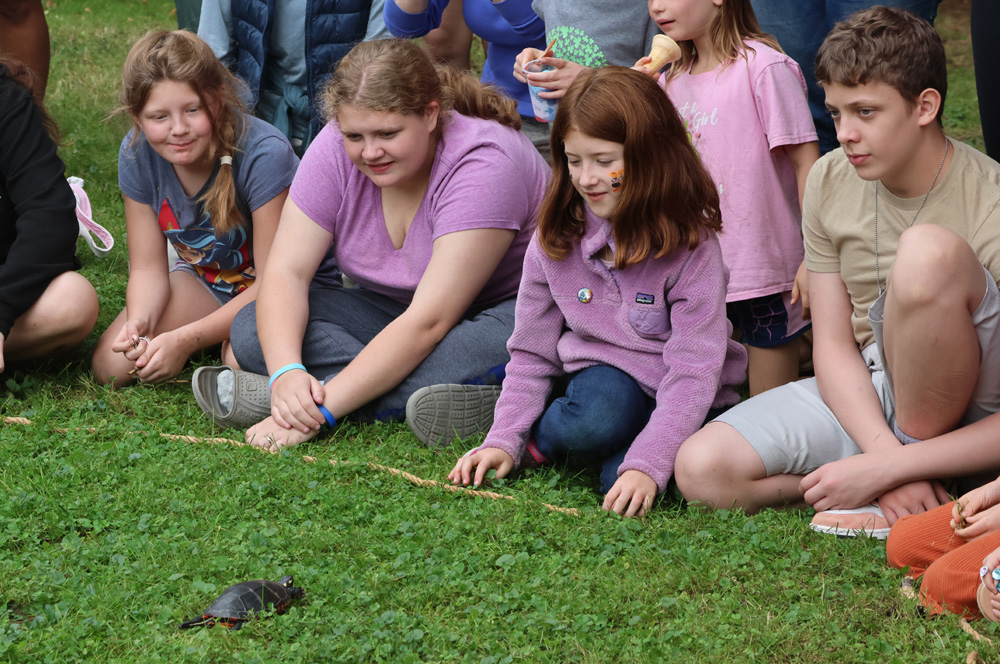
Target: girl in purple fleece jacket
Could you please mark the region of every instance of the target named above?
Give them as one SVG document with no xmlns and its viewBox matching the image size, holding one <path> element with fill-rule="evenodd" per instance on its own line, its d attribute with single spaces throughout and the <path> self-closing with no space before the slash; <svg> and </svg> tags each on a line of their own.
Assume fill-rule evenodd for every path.
<svg viewBox="0 0 1000 664">
<path fill-rule="evenodd" d="M 501 478 L 517 467 L 569 458 L 600 467 L 604 509 L 628 516 L 644 514 L 672 476 L 675 455 L 682 442 L 716 414 L 740 400 L 735 388 L 745 379 L 746 352 L 732 337 L 724 306 L 728 277 L 717 236 L 721 228 L 718 193 L 688 140 L 674 107 L 652 79 L 629 69 L 610 67 L 581 73 L 561 102 L 552 129 L 553 176 L 539 215 L 538 230 L 527 250 L 515 314 L 515 328 L 507 346 L 511 356 L 491 428 L 483 445 L 460 459 L 448 477 L 456 483 L 479 485 L 490 468 Z"/>
</svg>

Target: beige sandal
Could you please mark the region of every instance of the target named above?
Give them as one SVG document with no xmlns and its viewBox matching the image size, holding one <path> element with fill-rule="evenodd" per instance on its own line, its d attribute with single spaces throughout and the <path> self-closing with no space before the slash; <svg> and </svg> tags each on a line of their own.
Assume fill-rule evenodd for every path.
<svg viewBox="0 0 1000 664">
<path fill-rule="evenodd" d="M 994 622 L 1000 622 L 993 610 L 991 600 L 994 594 L 990 590 L 990 589 L 981 582 L 979 585 L 977 593 L 977 605 L 984 619 Z"/>
</svg>

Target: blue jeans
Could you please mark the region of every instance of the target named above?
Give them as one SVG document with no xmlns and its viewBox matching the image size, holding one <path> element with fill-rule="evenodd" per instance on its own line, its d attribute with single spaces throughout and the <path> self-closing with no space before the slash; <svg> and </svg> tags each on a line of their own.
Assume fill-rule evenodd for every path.
<svg viewBox="0 0 1000 664">
<path fill-rule="evenodd" d="M 588 465 L 601 465 L 600 491 L 606 494 L 618 479 L 618 470 L 632 442 L 645 426 L 655 405 L 655 400 L 646 394 L 629 375 L 613 367 L 600 365 L 582 370 L 568 377 L 564 395 L 557 398 L 550 404 L 536 425 L 534 439 L 539 450 L 549 461 L 563 461 L 570 458 Z"/>
<path fill-rule="evenodd" d="M 800 65 L 807 83 L 810 109 L 817 129 L 821 153 L 825 153 L 838 147 L 833 121 L 825 107 L 825 94 L 815 80 L 814 63 L 818 51 L 826 36 L 836 23 L 856 12 L 877 5 L 883 5 L 903 8 L 933 23 L 940 0 L 752 0 L 752 7 L 763 30 L 776 38 L 784 51 Z"/>
</svg>

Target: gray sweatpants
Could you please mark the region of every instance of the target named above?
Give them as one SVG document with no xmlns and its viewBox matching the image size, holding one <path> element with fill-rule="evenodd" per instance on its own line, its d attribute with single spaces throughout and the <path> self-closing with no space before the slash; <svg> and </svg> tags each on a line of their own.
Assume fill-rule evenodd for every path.
<svg viewBox="0 0 1000 664">
<path fill-rule="evenodd" d="M 511 298 L 489 309 L 469 312 L 416 368 L 395 388 L 353 413 L 352 417 L 363 421 L 403 419 L 407 398 L 419 388 L 438 383 L 483 384 L 498 385 L 502 382 L 509 356 L 505 345 L 513 330 L 515 298 Z M 302 348 L 302 362 L 314 377 L 327 381 L 346 367 L 377 334 L 406 310 L 408 306 L 363 288 L 321 287 L 314 285 L 309 290 L 309 313 Z M 231 344 L 240 367 L 244 370 L 264 375 L 268 373 L 257 334 L 255 303 L 250 303 L 235 316 L 231 329 Z"/>
</svg>

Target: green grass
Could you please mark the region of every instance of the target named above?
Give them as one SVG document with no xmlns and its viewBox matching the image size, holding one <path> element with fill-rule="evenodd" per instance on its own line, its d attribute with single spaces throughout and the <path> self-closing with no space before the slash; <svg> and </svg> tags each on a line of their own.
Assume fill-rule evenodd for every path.
<svg viewBox="0 0 1000 664">
<path fill-rule="evenodd" d="M 886 569 L 883 544 L 865 540 L 839 540 L 810 533 L 807 513 L 699 513 L 668 497 L 644 520 L 623 520 L 600 512 L 594 477 L 563 468 L 536 470 L 492 487 L 518 501 L 496 501 L 420 486 L 366 465 L 374 462 L 440 481 L 470 441 L 439 452 L 426 449 L 401 425 L 344 425 L 333 435 L 276 457 L 240 447 L 174 441 L 157 434 L 222 435 L 201 415 L 185 383 L 111 391 L 93 385 L 86 363 L 98 335 L 123 305 L 127 266 L 123 212 L 116 181 L 117 148 L 126 123 L 101 121 L 114 109 L 119 68 L 130 43 L 149 27 L 171 26 L 173 5 L 166 1 L 60 0 L 48 13 L 53 40 L 53 65 L 47 100 L 67 139 L 62 152 L 70 173 L 85 177 L 97 219 L 114 231 L 118 245 L 110 258 L 99 262 L 80 244 L 85 274 L 97 287 L 103 311 L 96 331 L 76 356 L 8 371 L 0 377 L 0 414 L 33 419 L 34 425 L 6 425 L 0 433 L 0 661 L 17 662 L 313 662 L 317 661 L 448 662 L 678 661 L 683 662 L 959 662 L 976 649 L 989 661 L 1000 658 L 1000 650 L 973 641 L 951 617 L 927 621 L 898 592 L 900 573 Z M 178 623 L 201 612 L 227 585 L 251 578 L 276 578 L 291 573 L 308 594 L 285 615 L 257 622 L 232 635 L 222 629 L 180 632 Z M 978 124 L 966 33 L 946 2 L 940 26 L 947 38 L 953 78 L 947 121 L 950 132 L 975 143 Z M 577 516 L 546 510 L 541 503 L 579 508 Z M 977 623 L 976 628 L 999 643 L 1000 628 Z M 197 362 L 217 361 L 206 353 Z"/>
</svg>

